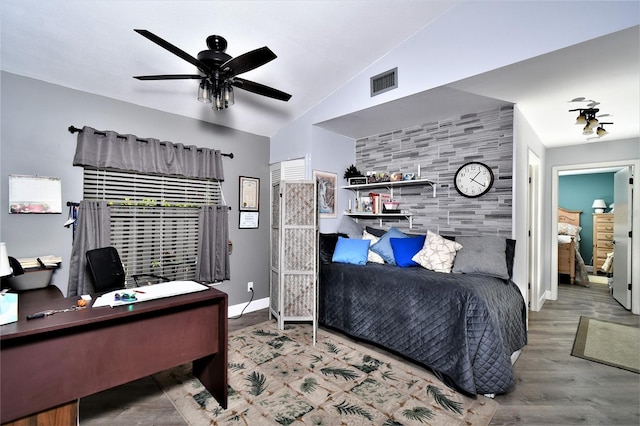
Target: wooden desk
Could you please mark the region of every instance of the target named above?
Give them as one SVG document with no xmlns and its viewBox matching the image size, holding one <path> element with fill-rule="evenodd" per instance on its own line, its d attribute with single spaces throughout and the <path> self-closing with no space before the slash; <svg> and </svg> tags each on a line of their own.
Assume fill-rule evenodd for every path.
<svg viewBox="0 0 640 426">
<path fill-rule="evenodd" d="M 223 407 L 227 407 L 227 366 L 228 300 L 226 294 L 216 289 L 209 290 L 113 308 L 108 307 L 90 308 L 27 321 L 25 316 L 42 310 L 68 308 L 76 303 L 78 297 L 53 299 L 45 302 L 19 302 L 19 321 L 0 327 L 0 400 L 0 422 L 4 423 L 63 404 L 73 402 L 80 398 L 189 362 L 193 362 L 193 373 L 219 402 Z"/>
</svg>

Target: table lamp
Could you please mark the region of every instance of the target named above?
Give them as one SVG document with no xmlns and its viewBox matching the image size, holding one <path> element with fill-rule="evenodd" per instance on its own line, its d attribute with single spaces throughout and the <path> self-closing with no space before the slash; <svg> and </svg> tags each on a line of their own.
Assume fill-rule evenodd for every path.
<svg viewBox="0 0 640 426">
<path fill-rule="evenodd" d="M 604 200 L 602 199 L 595 199 L 591 207 L 595 209 L 595 213 L 604 213 L 604 209 L 608 208 Z"/>
<path fill-rule="evenodd" d="M 8 276 L 12 274 L 12 269 L 10 266 L 6 247 L 6 243 L 0 241 L 0 277 Z"/>
<path fill-rule="evenodd" d="M 16 322 L 18 319 L 18 295 L 7 293 L 7 289 L 0 292 L 0 325 Z M 0 242 L 0 277 L 4 277 L 12 275 L 12 270 L 9 261 L 5 242 Z"/>
</svg>

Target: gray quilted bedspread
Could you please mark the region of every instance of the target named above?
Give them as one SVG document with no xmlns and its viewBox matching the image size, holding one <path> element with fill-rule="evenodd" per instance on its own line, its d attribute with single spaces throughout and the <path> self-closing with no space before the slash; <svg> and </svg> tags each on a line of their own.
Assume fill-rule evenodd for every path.
<svg viewBox="0 0 640 426">
<path fill-rule="evenodd" d="M 514 283 L 483 275 L 437 273 L 418 267 L 406 268 L 377 264 L 358 265 L 335 263 L 321 264 L 319 291 L 319 323 L 361 340 L 371 342 L 398 353 L 411 360 L 430 368 L 440 375 L 446 383 L 469 394 L 497 394 L 509 392 L 515 384 L 510 355 L 527 344 L 526 309 L 520 291 Z"/>
</svg>

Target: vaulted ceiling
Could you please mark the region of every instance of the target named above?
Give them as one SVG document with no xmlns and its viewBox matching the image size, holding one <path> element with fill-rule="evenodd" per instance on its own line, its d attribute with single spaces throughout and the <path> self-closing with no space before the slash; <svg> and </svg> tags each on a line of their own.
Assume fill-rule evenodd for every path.
<svg viewBox="0 0 640 426">
<path fill-rule="evenodd" d="M 322 101 L 459 2 L 451 1 L 124 1 L 2 0 L 0 4 L 1 18 L 1 68 L 5 71 L 88 92 L 265 136 L 271 136 Z M 609 130 L 615 139 L 640 137 L 640 34 L 638 25 L 629 29 L 604 36 L 371 108 L 326 121 L 321 126 L 355 138 L 413 124 L 427 116 L 434 120 L 495 105 L 517 104 L 546 146 L 555 146 L 588 142 L 575 127 L 567 110 L 579 106 L 566 101 L 581 96 L 599 101 L 615 123 Z M 134 75 L 169 74 L 195 74 L 195 67 L 136 33 L 133 29 L 146 29 L 194 56 L 206 48 L 205 39 L 212 34 L 222 35 L 228 42 L 227 54 L 235 56 L 266 45 L 279 57 L 241 77 L 293 94 L 288 103 L 236 90 L 236 103 L 227 110 L 217 112 L 196 101 L 197 80 L 141 81 L 133 79 Z M 411 115 L 420 106 L 421 118 Z"/>
</svg>

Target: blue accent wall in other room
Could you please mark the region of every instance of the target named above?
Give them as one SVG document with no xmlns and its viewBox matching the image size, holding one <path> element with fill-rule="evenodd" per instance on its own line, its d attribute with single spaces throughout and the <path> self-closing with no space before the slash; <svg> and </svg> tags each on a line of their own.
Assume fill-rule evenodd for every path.
<svg viewBox="0 0 640 426">
<path fill-rule="evenodd" d="M 584 174 L 559 176 L 558 183 L 558 206 L 566 209 L 582 211 L 580 218 L 581 230 L 580 253 L 587 265 L 592 265 L 593 237 L 593 220 L 592 215 L 595 210 L 591 207 L 595 199 L 603 199 L 608 206 L 613 203 L 614 187 L 614 173 L 595 173 L 591 174 Z"/>
</svg>

